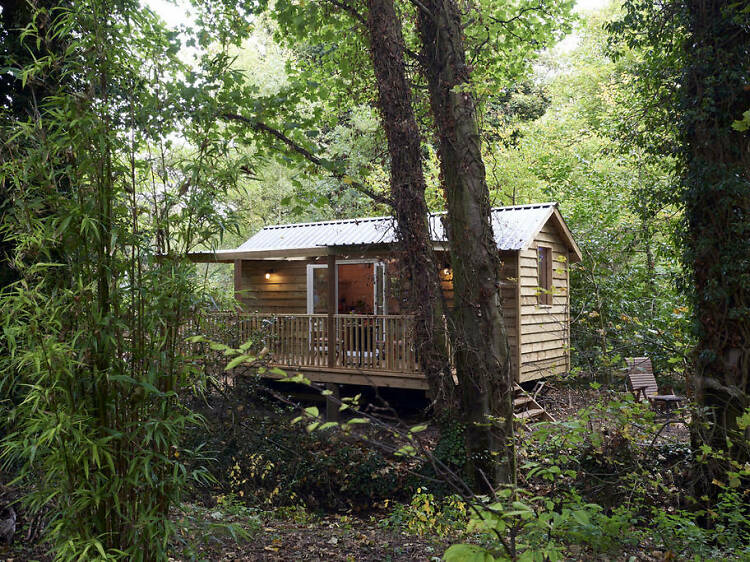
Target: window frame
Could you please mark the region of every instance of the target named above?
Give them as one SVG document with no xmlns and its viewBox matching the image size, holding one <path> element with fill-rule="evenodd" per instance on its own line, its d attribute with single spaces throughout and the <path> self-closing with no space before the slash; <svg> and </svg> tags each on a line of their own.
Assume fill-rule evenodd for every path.
<svg viewBox="0 0 750 562">
<path fill-rule="evenodd" d="M 552 306 L 553 302 L 553 293 L 554 289 L 552 260 L 553 262 L 553 251 L 552 247 L 543 245 L 537 245 L 537 304 L 540 306 Z M 542 259 L 543 255 L 546 259 Z"/>
</svg>

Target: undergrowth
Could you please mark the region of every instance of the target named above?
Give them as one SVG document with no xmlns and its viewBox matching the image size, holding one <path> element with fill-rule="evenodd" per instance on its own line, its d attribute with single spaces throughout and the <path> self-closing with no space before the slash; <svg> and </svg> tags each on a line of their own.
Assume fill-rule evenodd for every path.
<svg viewBox="0 0 750 562">
<path fill-rule="evenodd" d="M 208 437 L 205 448 L 213 453 L 208 468 L 217 482 L 205 491 L 214 496 L 231 494 L 247 504 L 266 508 L 286 506 L 303 506 L 309 509 L 336 511 L 344 510 L 365 511 L 389 501 L 407 499 L 412 485 L 409 474 L 405 469 L 408 461 L 388 458 L 356 439 L 345 439 L 333 432 L 308 432 L 303 425 L 291 423 L 295 410 L 267 397 L 254 380 L 238 381 L 232 391 L 220 395 L 215 392 L 199 410 L 206 417 L 209 429 L 201 439 Z"/>
</svg>

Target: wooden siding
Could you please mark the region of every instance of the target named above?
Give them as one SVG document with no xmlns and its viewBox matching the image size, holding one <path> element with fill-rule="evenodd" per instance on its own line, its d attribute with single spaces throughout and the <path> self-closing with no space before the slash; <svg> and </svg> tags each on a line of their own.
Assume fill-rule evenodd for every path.
<svg viewBox="0 0 750 562">
<path fill-rule="evenodd" d="M 242 260 L 241 265 L 241 282 L 237 288 L 240 300 L 245 310 L 254 312 L 279 313 L 306 313 L 307 291 L 306 265 L 310 263 L 317 263 L 312 260 L 284 261 L 256 260 Z M 265 273 L 272 270 L 270 279 L 265 279 Z"/>
<path fill-rule="evenodd" d="M 528 249 L 520 251 L 518 275 L 520 280 L 519 307 L 521 312 L 520 337 L 521 344 L 519 381 L 521 382 L 567 372 L 569 368 L 569 250 L 563 243 L 552 222 L 547 222 Z M 538 303 L 538 283 L 537 246 L 551 247 L 553 267 L 551 305 L 542 305 Z"/>
<path fill-rule="evenodd" d="M 512 371 L 518 379 L 518 356 L 517 287 L 516 283 L 517 273 L 517 252 L 511 251 L 502 251 L 500 255 L 501 264 L 500 275 L 502 286 L 503 315 L 511 353 L 511 365 Z M 441 270 L 440 276 L 443 293 L 449 310 L 454 306 L 454 293 L 452 279 L 450 275 L 446 277 Z"/>
</svg>

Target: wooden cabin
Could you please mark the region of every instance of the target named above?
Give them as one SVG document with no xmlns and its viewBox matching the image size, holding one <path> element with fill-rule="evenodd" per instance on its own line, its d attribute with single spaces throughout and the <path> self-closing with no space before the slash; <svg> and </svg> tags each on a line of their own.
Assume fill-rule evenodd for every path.
<svg viewBox="0 0 750 562">
<path fill-rule="evenodd" d="M 234 292 L 243 312 L 214 316 L 224 323 L 231 321 L 242 338 L 258 333 L 270 351 L 272 363 L 288 371 L 301 372 L 313 381 L 424 389 L 428 387 L 419 366 L 412 335 L 412 318 L 404 301 L 406 278 L 400 267 L 399 249 L 392 217 L 379 217 L 267 226 L 236 249 L 191 255 L 194 260 L 234 263 Z M 512 355 L 516 381 L 521 383 L 570 370 L 569 264 L 580 261 L 581 253 L 555 203 L 493 208 L 492 223 L 501 264 L 503 312 Z M 429 217 L 435 250 L 445 266 L 440 271 L 442 288 L 449 310 L 453 299 L 452 275 L 440 213 Z"/>
</svg>

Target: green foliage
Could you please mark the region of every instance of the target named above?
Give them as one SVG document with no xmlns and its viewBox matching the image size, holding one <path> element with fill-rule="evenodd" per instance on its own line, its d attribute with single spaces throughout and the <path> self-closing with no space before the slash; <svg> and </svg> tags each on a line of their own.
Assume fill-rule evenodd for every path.
<svg viewBox="0 0 750 562">
<path fill-rule="evenodd" d="M 526 492 L 507 490 L 499 492 L 496 502 L 480 506 L 477 514 L 472 517 L 469 528 L 484 533 L 493 538 L 497 537 L 507 545 L 505 549 L 489 549 L 466 545 L 455 545 L 446 552 L 445 559 L 458 561 L 471 560 L 483 554 L 490 560 L 523 560 L 544 562 L 564 560 L 566 544 L 586 545 L 595 553 L 605 553 L 629 541 L 634 542 L 634 538 L 627 535 L 633 523 L 632 516 L 626 509 L 618 509 L 610 516 L 604 514 L 600 506 L 582 502 L 580 497 L 573 495 L 554 501 L 545 497 L 535 497 Z M 515 538 L 512 542 L 505 538 L 511 535 Z"/>
<path fill-rule="evenodd" d="M 248 181 L 245 189 L 262 200 L 258 209 L 246 213 L 250 223 L 283 222 L 283 216 L 305 219 L 381 214 L 389 211 L 375 204 L 352 186 L 354 180 L 380 194 L 388 191 L 388 165 L 382 132 L 373 109 L 376 91 L 365 26 L 367 3 L 358 0 L 347 5 L 323 2 L 299 3 L 284 0 L 272 3 L 259 2 L 252 31 L 242 48 L 235 47 L 237 79 L 220 90 L 219 97 L 223 109 L 241 114 L 247 121 L 267 123 L 320 160 L 316 166 L 278 142 L 278 137 L 254 130 L 245 123 L 229 122 L 228 132 L 256 158 L 270 158 L 255 170 L 259 183 Z M 570 30 L 572 0 L 556 0 L 541 7 L 534 2 L 524 0 L 516 2 L 483 2 L 467 7 L 466 43 L 474 68 L 474 86 L 480 99 L 491 96 L 525 74 L 538 52 Z M 398 1 L 397 8 L 403 17 L 407 47 L 411 52 L 419 52 L 414 4 Z M 434 148 L 426 141 L 425 152 L 433 160 L 427 170 L 434 210 L 442 208 L 438 173 L 434 160 Z M 417 113 L 426 114 L 427 101 L 420 88 L 415 88 Z M 260 43 L 268 56 L 262 60 L 250 53 Z M 424 119 L 424 139 L 430 139 L 430 119 Z M 409 77 L 417 84 L 425 80 L 418 72 Z M 241 206 L 241 194 L 236 199 Z"/>
<path fill-rule="evenodd" d="M 455 495 L 438 498 L 424 488 L 418 487 L 409 504 L 395 504 L 390 514 L 380 522 L 383 527 L 398 529 L 406 533 L 419 536 L 434 535 L 445 537 L 461 533 L 466 530 L 469 517 L 469 508 L 467 503 Z"/>
<path fill-rule="evenodd" d="M 684 482 L 692 473 L 693 461 L 709 462 L 712 457 L 727 455 L 704 445 L 696 455 L 684 443 L 656 442 L 664 428 L 654 420 L 650 409 L 626 399 L 605 401 L 579 411 L 570 421 L 538 425 L 523 443 L 519 454 L 525 461 L 520 468 L 521 488 L 500 490 L 494 498 L 474 501 L 479 513 L 473 515 L 468 529 L 483 533 L 478 545 L 457 545 L 446 551 L 445 560 L 473 560 L 475 556 L 486 556 L 490 560 L 562 560 L 572 555 L 580 558 L 597 557 L 646 542 L 678 559 L 742 560 L 746 557 L 750 520 L 747 508 L 747 491 L 740 486 L 748 467 L 738 466 L 717 484 L 723 488 L 716 502 L 693 503 L 693 509 L 684 510 Z"/>
<path fill-rule="evenodd" d="M 463 466 L 466 461 L 466 457 L 464 437 L 465 424 L 446 418 L 439 422 L 440 434 L 440 438 L 433 452 L 434 456 L 448 467 L 453 468 L 458 468 Z"/>
<path fill-rule="evenodd" d="M 623 132 L 623 127 L 632 134 L 639 127 L 638 117 L 629 113 L 628 97 L 633 79 L 630 58 L 612 59 L 607 53 L 607 36 L 602 25 L 617 12 L 610 9 L 590 15 L 578 28 L 578 45 L 568 51 L 559 46 L 542 55 L 532 84 L 520 83 L 496 98 L 503 103 L 489 103 L 484 135 L 486 139 L 485 158 L 494 201 L 506 204 L 530 203 L 545 200 L 557 201 L 582 250 L 583 262 L 571 266 L 571 340 L 574 369 L 595 376 L 610 377 L 613 370 L 621 365 L 623 357 L 647 355 L 653 358 L 658 371 L 680 371 L 686 367 L 690 346 L 690 307 L 675 285 L 683 273 L 673 239 L 681 215 L 666 196 L 673 187 L 672 160 L 667 157 L 656 159 Z"/>
<path fill-rule="evenodd" d="M 746 560 L 750 553 L 750 516 L 747 511 L 747 493 L 736 490 L 727 490 L 720 493 L 709 515 L 713 521 L 710 526 L 706 526 L 702 520 L 707 514 L 702 511 L 674 510 L 670 512 L 655 507 L 651 515 L 653 537 L 659 542 L 661 547 L 675 554 L 676 559 L 713 560 Z"/>
<path fill-rule="evenodd" d="M 679 234 L 682 263 L 690 278 L 683 287 L 694 309 L 696 376 L 705 378 L 696 396 L 707 409 L 697 411 L 702 415 L 708 414 L 710 425 L 695 425 L 703 439 L 719 450 L 730 439 L 730 457 L 745 463 L 750 459 L 750 443 L 734 423 L 749 402 L 746 349 L 734 340 L 734 334 L 746 333 L 749 324 L 748 263 L 750 248 L 747 243 L 750 222 L 744 210 L 750 205 L 750 185 L 747 174 L 747 155 L 750 138 L 743 129 L 750 100 L 750 93 L 746 88 L 750 75 L 746 62 L 750 35 L 750 16 L 744 3 L 713 1 L 702 4 L 679 0 L 656 4 L 641 0 L 626 0 L 622 16 L 609 25 L 616 54 L 637 53 L 632 62 L 635 77 L 632 104 L 646 126 L 657 133 L 640 137 L 647 140 L 661 134 L 663 142 L 644 143 L 642 148 L 656 158 L 668 154 L 674 159 L 673 173 L 679 180 L 668 198 L 685 210 Z M 725 472 L 727 466 L 706 466 L 702 486 L 711 486 L 712 471 Z"/>
<path fill-rule="evenodd" d="M 194 71 L 179 62 L 177 37 L 135 2 L 104 2 L 89 0 L 50 9 L 35 8 L 21 39 L 32 54 L 42 45 L 54 47 L 28 64 L 14 58 L 1 61 L 18 73 L 34 92 L 24 113 L 3 114 L 0 184 L 10 196 L 0 233 L 14 245 L 13 264 L 21 279 L 0 293 L 0 372 L 0 415 L 8 422 L 0 450 L 4 467 L 16 469 L 15 482 L 30 492 L 23 500 L 28 509 L 50 513 L 45 535 L 58 560 L 166 560 L 168 542 L 177 530 L 169 518 L 169 508 L 178 504 L 187 481 L 205 481 L 209 476 L 200 466 L 200 447 L 184 448 L 181 441 L 185 432 L 202 427 L 202 418 L 187 408 L 177 391 L 186 386 L 202 389 L 203 379 L 185 355 L 180 329 L 199 299 L 195 271 L 182 255 L 231 227 L 233 213 L 222 206 L 224 194 L 237 175 L 224 164 L 229 146 L 204 111 L 210 104 L 209 84 L 227 70 L 217 63 Z M 192 469 L 183 461 L 194 456 Z"/>
</svg>

